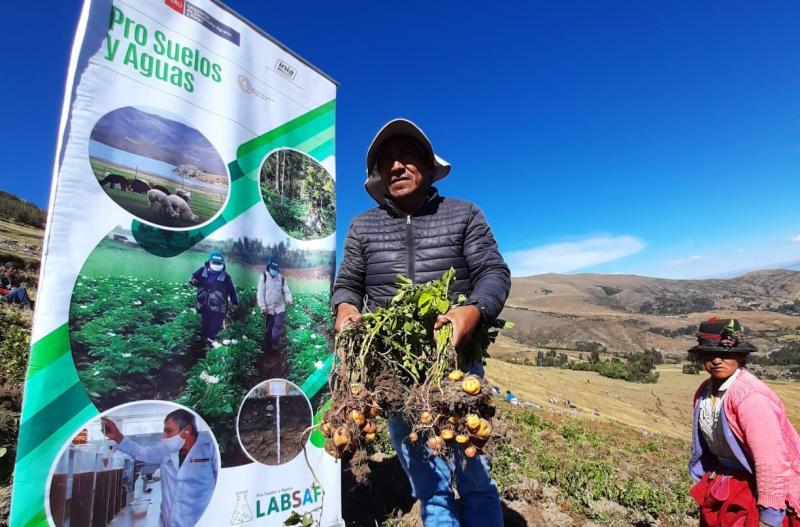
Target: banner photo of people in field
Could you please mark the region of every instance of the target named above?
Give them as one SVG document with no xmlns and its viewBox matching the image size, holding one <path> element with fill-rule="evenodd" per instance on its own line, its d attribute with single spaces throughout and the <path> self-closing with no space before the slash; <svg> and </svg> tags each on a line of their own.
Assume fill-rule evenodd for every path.
<svg viewBox="0 0 800 527">
<path fill-rule="evenodd" d="M 278 526 L 291 516 L 326 526 L 341 525 L 340 464 L 323 450 L 324 439 L 314 425 L 324 402 L 333 356 L 333 322 L 329 305 L 335 265 L 335 81 L 215 0 L 144 0 L 135 4 L 109 0 L 85 0 L 73 47 L 60 128 L 29 369 L 26 381 L 10 525 L 91 526 Z"/>
</svg>

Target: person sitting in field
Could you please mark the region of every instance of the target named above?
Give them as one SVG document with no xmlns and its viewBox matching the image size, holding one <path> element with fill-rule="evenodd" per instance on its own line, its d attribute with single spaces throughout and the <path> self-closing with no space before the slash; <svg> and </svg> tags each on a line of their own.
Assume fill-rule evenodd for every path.
<svg viewBox="0 0 800 527">
<path fill-rule="evenodd" d="M 517 397 L 514 393 L 509 390 L 507 390 L 505 396 L 505 400 L 511 404 L 516 406 L 519 402 Z"/>
<path fill-rule="evenodd" d="M 192 274 L 189 283 L 197 288 L 196 311 L 201 314 L 201 336 L 211 346 L 217 345 L 214 340 L 222 328 L 228 307 L 229 301 L 234 308 L 238 307 L 239 299 L 231 276 L 226 272 L 223 254 L 218 251 L 212 251 L 204 265 Z"/>
<path fill-rule="evenodd" d="M 270 258 L 267 263 L 266 271 L 260 276 L 257 291 L 257 302 L 266 322 L 264 345 L 264 352 L 269 353 L 275 351 L 283 331 L 285 311 L 293 302 L 292 294 L 286 283 L 285 277 L 281 274 L 277 260 Z"/>
<path fill-rule="evenodd" d="M 689 350 L 690 355 L 709 373 L 710 378 L 701 384 L 694 397 L 693 440 L 689 472 L 697 482 L 690 492 L 700 507 L 700 525 L 709 527 L 746 526 L 800 526 L 798 515 L 800 508 L 800 437 L 789 421 L 783 402 L 770 388 L 744 368 L 748 354 L 755 351 L 755 347 L 744 341 L 740 323 L 736 319 L 724 320 L 713 318 L 700 324 L 697 345 Z"/>
<path fill-rule="evenodd" d="M 13 303 L 19 304 L 24 308 L 32 309 L 32 303 L 29 297 L 24 283 L 21 282 L 18 273 L 18 267 L 16 263 L 10 261 L 5 263 L 4 270 L 0 277 L 0 302 Z"/>
</svg>

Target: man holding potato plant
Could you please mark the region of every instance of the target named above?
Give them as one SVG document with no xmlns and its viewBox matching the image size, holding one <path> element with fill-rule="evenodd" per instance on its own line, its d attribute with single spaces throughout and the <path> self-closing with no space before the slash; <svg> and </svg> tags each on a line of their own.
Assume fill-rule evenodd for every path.
<svg viewBox="0 0 800 527">
<path fill-rule="evenodd" d="M 452 343 L 458 349 L 467 344 L 474 330 L 484 324 L 492 323 L 500 313 L 510 290 L 510 274 L 482 212 L 473 203 L 440 196 L 432 184 L 448 175 L 451 166 L 434 153 L 430 140 L 413 122 L 395 118 L 381 129 L 368 149 L 366 190 L 379 206 L 358 215 L 352 221 L 346 237 L 343 259 L 335 282 L 332 301 L 336 317 L 335 329 L 338 333 L 348 324 L 359 324 L 362 310 L 385 306 L 396 293 L 396 275 L 403 275 L 418 284 L 438 279 L 452 267 L 456 273 L 452 287 L 454 298 L 462 293 L 468 301 L 438 317 L 434 329 L 438 330 L 448 324 L 452 326 Z M 454 449 L 454 460 L 430 454 L 425 446 L 408 440 L 410 427 L 399 414 L 389 418 L 389 432 L 400 461 L 411 483 L 414 496 L 420 500 L 422 520 L 426 526 L 449 526 L 472 525 L 486 527 L 503 525 L 497 485 L 490 477 L 488 462 L 483 456 L 465 458 L 459 449 Z M 462 505 L 457 509 L 451 484 L 454 474 Z M 467 371 L 483 376 L 483 364 L 475 361 Z"/>
</svg>

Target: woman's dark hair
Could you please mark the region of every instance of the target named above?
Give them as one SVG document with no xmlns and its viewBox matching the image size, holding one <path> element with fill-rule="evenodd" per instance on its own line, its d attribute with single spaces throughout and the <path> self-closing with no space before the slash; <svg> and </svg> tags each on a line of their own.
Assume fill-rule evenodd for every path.
<svg viewBox="0 0 800 527">
<path fill-rule="evenodd" d="M 170 419 L 178 425 L 179 430 L 182 430 L 189 425 L 191 434 L 196 437 L 198 434 L 195 417 L 191 412 L 183 409 L 176 409 L 168 414 L 165 418 L 165 420 Z"/>
</svg>

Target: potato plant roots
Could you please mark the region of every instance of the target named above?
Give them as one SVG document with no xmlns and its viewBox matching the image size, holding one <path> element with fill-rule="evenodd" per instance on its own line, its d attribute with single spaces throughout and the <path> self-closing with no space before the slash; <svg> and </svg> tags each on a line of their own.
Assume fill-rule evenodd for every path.
<svg viewBox="0 0 800 527">
<path fill-rule="evenodd" d="M 351 471 L 356 481 L 362 483 L 369 477 L 369 469 L 366 464 L 370 447 L 384 431 L 376 422 L 378 417 L 390 418 L 399 414 L 412 431 L 404 440 L 419 444 L 431 456 L 452 456 L 455 449 L 462 449 L 465 458 L 473 457 L 488 448 L 492 434 L 491 419 L 494 415 L 491 386 L 484 380 L 458 369 L 483 360 L 489 343 L 494 340 L 498 330 L 486 326 L 479 328 L 466 348 L 456 351 L 451 344 L 453 328 L 449 323 L 434 331 L 437 317 L 466 302 L 462 294 L 453 301 L 450 289 L 456 272 L 452 268 L 440 279 L 424 284 L 416 284 L 401 276 L 397 278 L 398 292 L 386 307 L 364 314 L 360 324 L 346 326 L 336 338 L 337 359 L 329 379 L 331 404 L 319 427 L 326 438 L 325 449 L 332 457 L 350 459 Z"/>
</svg>

